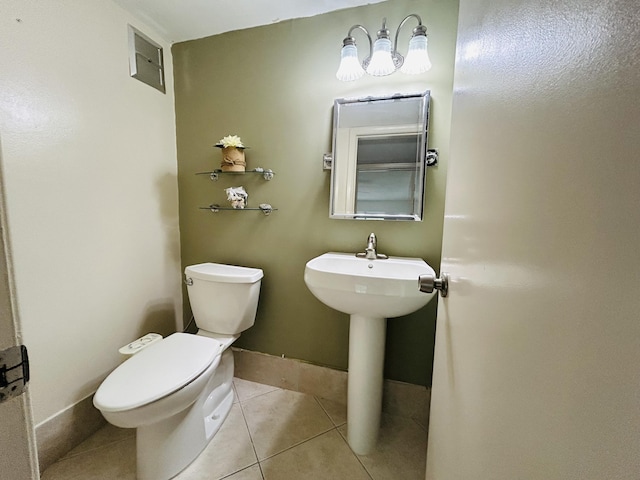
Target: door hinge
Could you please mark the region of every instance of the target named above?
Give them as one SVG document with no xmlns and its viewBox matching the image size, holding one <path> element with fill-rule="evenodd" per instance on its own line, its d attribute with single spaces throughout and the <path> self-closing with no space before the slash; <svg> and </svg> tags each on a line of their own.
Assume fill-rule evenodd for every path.
<svg viewBox="0 0 640 480">
<path fill-rule="evenodd" d="M 25 345 L 19 345 L 0 351 L 0 403 L 20 395 L 25 391 L 29 378 L 29 363 L 27 349 Z"/>
</svg>

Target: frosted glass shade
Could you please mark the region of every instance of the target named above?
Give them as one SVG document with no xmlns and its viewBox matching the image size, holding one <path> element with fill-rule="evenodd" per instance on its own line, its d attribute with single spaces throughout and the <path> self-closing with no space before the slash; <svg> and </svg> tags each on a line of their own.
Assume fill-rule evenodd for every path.
<svg viewBox="0 0 640 480">
<path fill-rule="evenodd" d="M 417 35 L 411 38 L 407 55 L 400 71 L 406 74 L 419 74 L 428 71 L 432 65 L 428 55 L 427 44 L 427 37 L 423 35 Z"/>
<path fill-rule="evenodd" d="M 396 68 L 393 61 L 391 53 L 391 41 L 387 38 L 378 38 L 375 42 L 373 48 L 373 53 L 369 65 L 367 66 L 366 73 L 373 76 L 383 76 L 388 75 L 394 72 Z"/>
<path fill-rule="evenodd" d="M 365 73 L 358 59 L 357 50 L 356 45 L 344 45 L 341 51 L 341 60 L 336 76 L 339 81 L 352 81 L 361 78 Z"/>
</svg>

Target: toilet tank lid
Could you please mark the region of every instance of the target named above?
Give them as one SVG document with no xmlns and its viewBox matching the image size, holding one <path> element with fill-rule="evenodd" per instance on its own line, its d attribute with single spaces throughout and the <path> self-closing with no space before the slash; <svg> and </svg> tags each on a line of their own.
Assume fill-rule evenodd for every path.
<svg viewBox="0 0 640 480">
<path fill-rule="evenodd" d="M 185 275 L 194 278 L 207 281 L 229 283 L 254 283 L 263 278 L 263 271 L 260 269 L 231 265 L 212 263 L 203 263 L 185 267 Z"/>
<path fill-rule="evenodd" d="M 94 405 L 101 410 L 114 412 L 132 409 L 160 399 L 181 388 L 195 379 L 222 353 L 223 345 L 215 339 L 184 333 L 175 333 L 153 345 L 149 346 L 120 365 L 105 379 L 98 389 L 94 397 Z"/>
</svg>

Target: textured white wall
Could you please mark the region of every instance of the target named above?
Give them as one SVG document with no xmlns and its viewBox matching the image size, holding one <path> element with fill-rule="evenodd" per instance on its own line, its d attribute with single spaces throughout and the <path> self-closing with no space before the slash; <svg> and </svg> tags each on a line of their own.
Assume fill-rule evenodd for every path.
<svg viewBox="0 0 640 480">
<path fill-rule="evenodd" d="M 57 0 L 3 0 L 0 7 L 0 120 L 10 244 L 12 249 L 19 311 L 32 365 L 31 389 L 35 423 L 39 423 L 91 394 L 119 360 L 118 347 L 150 330 L 166 334 L 175 329 L 181 302 L 173 84 L 170 48 L 160 37 L 111 1 Z M 167 87 L 166 95 L 128 76 L 128 22 L 164 46 Z"/>
</svg>

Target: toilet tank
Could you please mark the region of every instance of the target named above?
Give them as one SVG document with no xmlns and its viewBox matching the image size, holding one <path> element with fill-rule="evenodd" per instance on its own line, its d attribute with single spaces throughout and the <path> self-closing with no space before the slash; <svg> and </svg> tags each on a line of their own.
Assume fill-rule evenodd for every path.
<svg viewBox="0 0 640 480">
<path fill-rule="evenodd" d="M 203 263 L 186 267 L 185 272 L 188 296 L 196 324 L 200 329 L 215 333 L 235 335 L 251 327 L 254 323 L 256 314 L 263 271 L 260 269 L 213 263 Z"/>
</svg>

